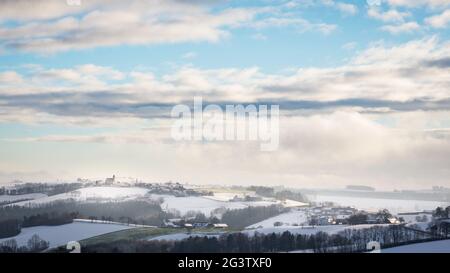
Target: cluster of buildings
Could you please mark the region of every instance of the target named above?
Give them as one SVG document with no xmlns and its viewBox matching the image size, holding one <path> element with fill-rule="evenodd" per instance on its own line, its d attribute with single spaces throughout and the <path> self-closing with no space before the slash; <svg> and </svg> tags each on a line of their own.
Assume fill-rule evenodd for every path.
<svg viewBox="0 0 450 273">
<path fill-rule="evenodd" d="M 149 189 L 150 193 L 164 195 L 172 195 L 176 197 L 197 196 L 202 196 L 213 195 L 212 192 L 201 191 L 193 189 L 187 188 L 182 184 L 177 182 L 167 182 L 165 183 L 138 183 L 134 186 L 136 186 L 144 188 Z"/>
<path fill-rule="evenodd" d="M 228 200 L 231 202 L 251 202 L 262 201 L 263 199 L 262 197 L 258 196 L 255 195 L 255 196 L 248 195 L 242 196 L 235 195 L 232 199 Z"/>
<path fill-rule="evenodd" d="M 344 207 L 336 206 L 327 205 L 323 206 L 318 206 L 310 208 L 306 210 L 308 218 L 308 222 L 313 225 L 329 225 L 348 224 L 348 218 L 354 214 L 357 213 L 357 209 L 350 207 Z"/>
<path fill-rule="evenodd" d="M 399 224 L 401 223 L 400 219 L 396 217 L 391 215 L 388 211 L 384 212 L 378 212 L 374 213 L 363 211 L 357 210 L 356 208 L 350 207 L 335 206 L 328 204 L 329 205 L 319 206 L 313 207 L 306 210 L 308 218 L 308 223 L 311 225 L 339 225 L 354 224 L 350 219 L 356 215 L 362 218 L 358 220 L 357 224 Z"/>
</svg>

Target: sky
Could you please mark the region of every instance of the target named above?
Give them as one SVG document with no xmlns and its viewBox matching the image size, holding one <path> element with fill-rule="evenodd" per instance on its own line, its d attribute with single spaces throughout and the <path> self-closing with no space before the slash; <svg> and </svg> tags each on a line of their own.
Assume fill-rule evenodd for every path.
<svg viewBox="0 0 450 273">
<path fill-rule="evenodd" d="M 0 0 L 0 184 L 15 181 L 73 181 L 78 178 L 103 179 L 113 174 L 155 182 L 176 181 L 195 184 L 251 185 L 283 185 L 287 187 L 339 188 L 349 184 L 367 185 L 380 189 L 429 188 L 434 185 L 450 186 L 450 0 L 290 0 L 232 1 L 132 0 L 128 1 L 72 0 Z M 202 97 L 205 104 L 267 104 L 280 106 L 279 147 L 276 151 L 261 151 L 255 141 L 174 141 L 170 134 L 174 119 L 169 116 L 174 105 L 193 103 L 194 97 Z"/>
</svg>

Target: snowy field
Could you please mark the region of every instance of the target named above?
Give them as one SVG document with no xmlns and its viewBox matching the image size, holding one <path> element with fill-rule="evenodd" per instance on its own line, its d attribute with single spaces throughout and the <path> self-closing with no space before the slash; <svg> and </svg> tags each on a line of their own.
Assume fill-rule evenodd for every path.
<svg viewBox="0 0 450 273">
<path fill-rule="evenodd" d="M 440 241 L 436 241 L 423 243 L 413 244 L 402 246 L 384 249 L 381 250 L 382 253 L 450 253 L 450 240 L 444 240 Z"/>
<path fill-rule="evenodd" d="M 0 239 L 0 243 L 10 239 L 15 239 L 20 247 L 21 246 L 26 245 L 28 240 L 35 234 L 36 234 L 44 240 L 49 241 L 50 247 L 51 248 L 64 245 L 71 241 L 78 241 L 92 237 L 108 233 L 133 228 L 125 225 L 93 223 L 73 222 L 75 223 L 57 226 L 42 226 L 26 228 L 23 228 L 20 234 L 16 236 L 8 238 Z"/>
<path fill-rule="evenodd" d="M 13 195 L 0 195 L 0 204 L 10 202 L 14 202 L 22 200 L 32 200 L 42 198 L 44 198 L 48 196 L 46 194 L 38 193 L 33 193 L 31 194 Z"/>
<path fill-rule="evenodd" d="M 236 196 L 240 198 L 246 197 L 244 193 L 228 192 L 214 192 L 214 195 L 212 196 L 205 196 L 205 198 L 213 200 L 226 202 L 231 200 Z"/>
<path fill-rule="evenodd" d="M 145 196 L 149 190 L 143 188 L 129 187 L 90 187 L 88 188 L 83 188 L 75 191 L 37 199 L 31 201 L 27 201 L 15 203 L 15 205 L 30 205 L 50 203 L 51 202 L 72 199 L 78 201 L 101 200 L 107 201 L 108 200 L 121 201 L 130 200 L 141 197 Z"/>
<path fill-rule="evenodd" d="M 333 202 L 342 206 L 350 206 L 354 207 L 358 209 L 370 211 L 377 211 L 381 209 L 388 209 L 392 213 L 397 214 L 395 213 L 418 211 L 429 210 L 433 210 L 440 206 L 445 207 L 449 205 L 449 203 L 434 201 L 410 200 L 385 199 L 371 198 L 349 197 L 342 196 L 320 195 L 306 195 L 310 200 L 316 202 Z"/>
<path fill-rule="evenodd" d="M 251 206 L 268 206 L 278 203 L 274 201 L 238 202 L 230 202 L 212 199 L 204 197 L 177 197 L 170 195 L 149 194 L 147 189 L 134 187 L 109 187 L 94 187 L 84 188 L 71 192 L 50 196 L 46 196 L 44 195 L 37 199 L 15 203 L 15 205 L 30 206 L 64 200 L 87 201 L 125 201 L 140 198 L 146 198 L 154 200 L 157 200 L 162 197 L 165 200 L 161 206 L 163 210 L 177 210 L 183 215 L 190 211 L 201 212 L 210 217 L 212 211 L 219 208 L 234 209 L 239 209 Z"/>
<path fill-rule="evenodd" d="M 305 212 L 303 211 L 299 211 L 295 210 L 290 212 L 284 213 L 279 215 L 262 221 L 247 227 L 249 229 L 257 228 L 259 227 L 266 228 L 270 228 L 274 227 L 274 223 L 279 222 L 283 223 L 283 225 L 289 226 L 293 226 L 293 224 L 306 224 L 307 220 L 307 217 Z"/>
<path fill-rule="evenodd" d="M 218 237 L 222 235 L 224 233 L 217 232 L 219 233 L 176 233 L 172 234 L 164 235 L 159 236 L 148 239 L 150 241 L 163 241 L 161 240 L 170 241 L 175 241 L 182 240 L 186 239 L 190 237 Z"/>
<path fill-rule="evenodd" d="M 367 224 L 363 225 L 352 226 L 344 225 L 340 225 L 318 226 L 305 226 L 301 227 L 297 226 L 286 226 L 276 227 L 260 228 L 249 230 L 242 231 L 244 233 L 252 236 L 256 233 L 265 234 L 277 233 L 278 234 L 288 231 L 293 234 L 311 235 L 315 234 L 319 232 L 324 232 L 330 234 L 328 235 L 336 234 L 347 229 L 362 229 L 369 228 L 375 226 L 389 226 L 386 224 L 375 225 L 371 224 Z"/>
<path fill-rule="evenodd" d="M 422 213 L 418 215 L 397 215 L 405 220 L 406 224 L 406 226 L 426 231 L 430 225 L 432 220 L 432 215 Z M 421 218 L 425 216 L 426 221 L 424 222 L 418 222 L 416 218 L 418 216 L 422 217 Z"/>
<path fill-rule="evenodd" d="M 277 203 L 274 202 L 267 201 L 245 202 L 229 202 L 214 200 L 208 198 L 202 197 L 177 197 L 169 195 L 160 195 L 152 194 L 151 197 L 153 199 L 164 198 L 164 202 L 161 206 L 162 209 L 168 211 L 173 210 L 177 210 L 183 215 L 191 211 L 199 212 L 203 213 L 207 216 L 210 216 L 213 211 L 218 208 L 235 209 L 240 209 L 245 208 L 251 206 L 269 206 Z"/>
</svg>

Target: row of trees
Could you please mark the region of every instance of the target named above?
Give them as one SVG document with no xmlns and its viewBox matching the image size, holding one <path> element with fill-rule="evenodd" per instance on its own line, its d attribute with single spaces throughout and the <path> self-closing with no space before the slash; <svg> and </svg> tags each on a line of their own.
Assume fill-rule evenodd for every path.
<svg viewBox="0 0 450 273">
<path fill-rule="evenodd" d="M 257 234 L 250 236 L 243 233 L 231 233 L 223 235 L 219 237 L 204 236 L 204 237 L 193 236 L 183 240 L 175 241 L 138 241 L 124 240 L 111 243 L 101 243 L 93 245 L 88 245 L 83 248 L 85 252 L 109 252 L 154 253 L 259 253 L 276 252 L 305 251 L 318 253 L 335 252 L 359 252 L 366 251 L 367 243 L 371 241 L 376 241 L 380 242 L 382 246 L 394 246 L 404 244 L 410 242 L 416 242 L 433 239 L 404 228 L 400 226 L 395 226 L 379 227 L 373 227 L 375 228 L 347 230 L 338 234 L 331 234 L 321 232 L 311 235 L 297 234 L 293 234 L 288 231 L 280 234 L 273 233 L 269 234 Z"/>
<path fill-rule="evenodd" d="M 81 203 L 73 201 L 60 201 L 51 203 L 32 206 L 8 206 L 0 207 L 0 238 L 5 238 L 14 236 L 20 233 L 22 227 L 28 227 L 46 225 L 60 225 L 70 223 L 76 218 L 123 222 L 130 224 L 140 224 L 161 226 L 164 222 L 164 220 L 173 216 L 169 213 L 163 212 L 159 204 L 150 202 L 136 201 L 118 202 L 92 203 Z"/>
<path fill-rule="evenodd" d="M 450 206 L 449 206 L 445 208 L 439 207 L 434 211 L 433 216 L 438 219 L 446 219 L 450 218 Z"/>
<path fill-rule="evenodd" d="M 347 222 L 351 225 L 356 225 L 365 224 L 369 223 L 369 214 L 361 212 L 351 215 L 347 220 Z M 387 209 L 383 209 L 385 210 L 381 210 L 377 213 L 373 214 L 370 215 L 376 223 L 380 224 L 389 223 L 390 223 L 389 219 L 394 217 L 393 216 Z"/>
<path fill-rule="evenodd" d="M 94 253 L 109 253 L 113 252 L 124 253 L 254 253 L 277 252 L 284 252 L 302 249 L 306 249 L 320 252 L 326 252 L 325 245 L 333 245 L 340 244 L 345 245 L 349 243 L 342 236 L 336 235 L 329 235 L 323 232 L 313 235 L 294 235 L 287 231 L 281 234 L 256 234 L 252 237 L 242 233 L 232 233 L 217 237 L 199 237 L 193 236 L 183 240 L 177 241 L 136 241 L 124 240 L 111 243 L 100 243 L 83 247 L 83 252 Z"/>
<path fill-rule="evenodd" d="M 50 214 L 65 214 L 77 213 L 80 217 L 87 218 L 91 216 L 97 219 L 104 217 L 112 218 L 116 221 L 123 216 L 131 218 L 136 222 L 144 220 L 152 224 L 162 223 L 165 215 L 158 203 L 137 200 L 133 200 L 122 202 L 108 202 L 82 203 L 74 201 L 58 201 L 50 203 L 38 204 L 31 206 L 10 206 L 0 207 L 0 221 L 12 219 L 22 220 L 26 217 L 41 214 L 39 215 Z"/>
<path fill-rule="evenodd" d="M 30 253 L 40 252 L 48 248 L 49 246 L 49 242 L 44 240 L 37 235 L 35 233 L 27 242 L 27 244 L 22 246 L 18 246 L 17 241 L 13 239 L 12 240 L 8 240 L 1 243 L 0 244 L 0 253 L 23 253 L 32 252 Z"/>
<path fill-rule="evenodd" d="M 61 213 L 54 212 L 48 213 L 39 214 L 28 216 L 24 216 L 23 219 L 8 219 L 0 221 L 0 238 L 6 238 L 15 236 L 20 233 L 22 228 L 29 227 L 45 225 L 48 226 L 53 226 L 67 224 L 73 222 L 73 219 L 77 218 L 79 214 L 77 213 Z"/>
<path fill-rule="evenodd" d="M 4 194 L 13 195 L 18 195 L 36 193 L 43 193 L 49 195 L 49 196 L 68 192 L 82 188 L 84 185 L 81 183 L 61 183 L 57 184 L 45 183 L 27 183 L 18 185 L 13 188 L 8 188 L 8 189 L 4 187 L 0 188 L 0 195 L 6 195 Z"/>
<path fill-rule="evenodd" d="M 257 186 L 250 186 L 247 190 L 253 191 L 258 195 L 265 197 L 276 198 L 274 199 L 280 200 L 284 200 L 288 199 L 301 202 L 308 202 L 307 198 L 301 193 L 300 192 L 296 192 L 289 190 L 275 191 L 275 189 L 271 187 Z"/>
<path fill-rule="evenodd" d="M 21 230 L 21 228 L 20 221 L 19 221 L 16 219 L 10 219 L 6 220 L 0 221 L 0 238 L 5 238 L 15 236 L 19 234 Z"/>
<path fill-rule="evenodd" d="M 223 213 L 221 221 L 226 224 L 230 227 L 239 229 L 244 228 L 250 225 L 280 214 L 287 211 L 285 208 L 275 205 L 264 207 L 265 206 L 257 207 L 249 207 L 242 209 L 227 210 Z"/>
</svg>

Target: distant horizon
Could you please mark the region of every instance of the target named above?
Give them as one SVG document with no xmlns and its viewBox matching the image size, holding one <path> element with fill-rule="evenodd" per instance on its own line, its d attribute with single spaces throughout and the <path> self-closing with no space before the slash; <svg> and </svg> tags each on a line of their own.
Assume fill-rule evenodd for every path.
<svg viewBox="0 0 450 273">
<path fill-rule="evenodd" d="M 271 184 L 265 184 L 249 183 L 245 185 L 239 184 L 231 184 L 219 183 L 215 184 L 211 183 L 197 183 L 174 180 L 160 181 L 136 177 L 122 176 L 116 176 L 117 179 L 124 178 L 133 179 L 132 183 L 137 180 L 138 183 L 158 183 L 162 184 L 171 182 L 174 183 L 179 183 L 183 185 L 201 186 L 222 187 L 243 187 L 254 186 L 271 187 L 275 188 L 279 187 L 299 190 L 303 189 L 312 190 L 348 190 L 347 186 L 360 186 L 373 188 L 375 192 L 383 192 L 406 191 L 424 191 L 431 190 L 435 187 L 440 187 L 450 189 L 441 185 L 432 185 L 428 187 L 416 188 L 377 188 L 369 185 L 355 184 L 350 184 L 339 186 L 333 188 L 327 187 L 306 186 L 296 185 L 291 186 L 287 185 L 280 185 L 275 183 Z M 105 181 L 108 177 L 100 178 L 102 177 L 91 178 L 83 177 L 85 178 L 78 177 L 80 178 L 69 179 L 41 180 L 28 181 L 19 179 L 15 181 L 5 182 L 0 182 L 0 187 L 5 186 L 10 186 L 15 184 L 36 183 L 47 183 L 51 184 L 64 183 L 75 183 L 79 182 L 78 179 L 85 180 L 89 180 L 85 182 Z M 99 185 L 102 186 L 115 186 L 114 185 Z M 124 181 L 117 180 L 120 182 L 126 182 Z"/>
</svg>

